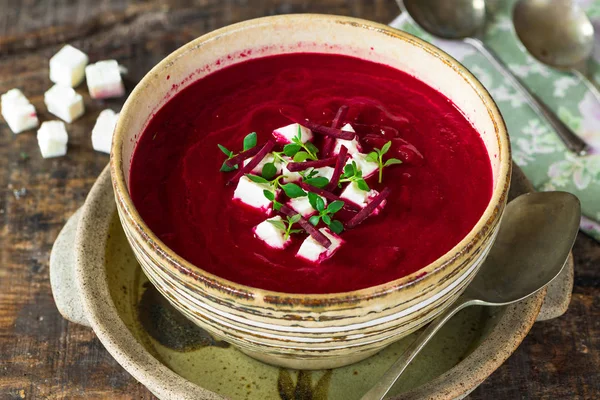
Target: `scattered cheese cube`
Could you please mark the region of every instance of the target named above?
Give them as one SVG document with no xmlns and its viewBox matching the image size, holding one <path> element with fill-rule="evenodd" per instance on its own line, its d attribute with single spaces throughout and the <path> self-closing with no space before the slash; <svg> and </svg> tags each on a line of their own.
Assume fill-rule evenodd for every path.
<svg viewBox="0 0 600 400">
<path fill-rule="evenodd" d="M 314 170 L 318 172 L 315 176 L 318 177 L 324 177 L 328 179 L 329 181 L 332 177 L 335 169 L 333 167 L 329 167 L 325 167 L 315 168 Z"/>
<path fill-rule="evenodd" d="M 70 87 L 56 84 L 44 93 L 44 101 L 49 112 L 57 116 L 66 122 L 70 123 L 79 117 L 84 113 L 84 105 L 82 96 Z"/>
<path fill-rule="evenodd" d="M 272 189 L 269 185 L 251 181 L 248 177 L 242 176 L 239 180 L 238 184 L 234 192 L 233 199 L 238 199 L 243 203 L 251 207 L 264 211 L 268 214 L 270 214 L 272 210 L 271 205 L 271 201 L 265 197 L 263 191 Z M 278 189 L 275 194 L 276 199 L 282 189 Z"/>
<path fill-rule="evenodd" d="M 349 201 L 363 208 L 374 198 L 380 193 L 373 189 L 369 191 L 364 191 L 359 188 L 357 182 L 352 182 L 348 184 L 340 195 L 341 198 Z M 384 200 L 373 212 L 372 215 L 377 215 L 384 207 L 388 200 Z"/>
<path fill-rule="evenodd" d="M 38 143 L 43 158 L 47 158 L 63 156 L 67 153 L 67 147 L 68 137 L 64 122 L 55 120 L 56 121 L 47 121 L 42 123 L 38 131 L 37 136 Z"/>
<path fill-rule="evenodd" d="M 275 129 L 272 133 L 278 143 L 287 144 L 292 143 L 293 138 L 298 135 L 298 129 L 300 129 L 301 135 L 300 137 L 303 144 L 311 140 L 312 140 L 313 136 L 311 131 L 307 128 L 295 123 L 289 125 Z"/>
<path fill-rule="evenodd" d="M 121 77 L 118 63 L 114 60 L 107 60 L 88 65 L 85 69 L 85 73 L 90 96 L 95 99 L 100 99 L 116 97 L 120 97 L 124 95 L 125 91 Z"/>
<path fill-rule="evenodd" d="M 55 83 L 70 87 L 75 87 L 81 83 L 85 74 L 85 68 L 88 63 L 88 56 L 81 51 L 70 45 L 66 45 L 49 60 L 50 80 Z"/>
<path fill-rule="evenodd" d="M 296 256 L 311 262 L 320 263 L 331 257 L 341 246 L 345 241 L 326 228 L 319 229 L 324 235 L 330 239 L 331 243 L 330 247 L 328 249 L 322 246 L 310 236 L 305 239 L 300 247 Z"/>
<path fill-rule="evenodd" d="M 35 108 L 23 94 L 19 89 L 12 89 L 1 96 L 1 112 L 9 127 L 14 134 L 16 134 L 37 127 L 39 123 Z"/>
<path fill-rule="evenodd" d="M 302 196 L 304 197 L 293 198 L 288 201 L 288 206 L 300 214 L 304 217 L 308 217 L 316 212 L 311 205 L 309 200 L 307 196 Z M 325 205 L 327 205 L 327 199 L 323 198 Z"/>
<path fill-rule="evenodd" d="M 99 114 L 91 135 L 92 143 L 94 150 L 106 153 L 110 153 L 113 134 L 118 118 L 118 114 L 108 108 Z"/>
<path fill-rule="evenodd" d="M 272 153 L 269 153 L 263 158 L 251 172 L 254 174 L 256 174 L 260 175 L 265 164 L 270 163 L 274 163 L 277 170 L 277 174 L 281 174 L 282 170 L 282 162 L 279 160 L 275 161 L 275 158 Z M 248 164 L 254 157 L 252 157 L 243 161 L 244 165 Z"/>
<path fill-rule="evenodd" d="M 281 229 L 281 227 L 278 227 L 269 221 L 275 222 L 279 222 L 283 224 L 283 219 L 279 216 L 277 216 L 266 220 L 260 223 L 260 224 L 253 228 L 254 236 L 258 238 L 263 241 L 269 246 L 276 249 L 282 249 L 286 247 L 291 241 L 291 237 L 285 238 L 285 229 Z"/>
<path fill-rule="evenodd" d="M 334 148 L 332 154 L 335 155 L 339 154 L 342 144 L 346 147 L 349 155 L 353 155 L 361 152 L 362 148 L 356 136 L 352 140 L 336 139 Z M 347 123 L 340 129 L 344 131 L 355 132 L 351 125 Z"/>
<path fill-rule="evenodd" d="M 377 172 L 379 167 L 377 162 L 367 161 L 366 159 L 367 155 L 363 153 L 356 153 L 351 156 L 348 160 L 346 164 L 351 164 L 353 160 L 356 163 L 357 167 L 362 173 L 363 178 L 367 178 L 371 176 L 376 172 Z"/>
<path fill-rule="evenodd" d="M 302 179 L 302 175 L 298 172 L 291 172 L 287 169 L 287 165 L 283 163 L 282 168 L 282 175 L 284 176 L 282 180 L 285 183 L 301 181 Z M 292 162 L 292 158 L 288 157 L 283 157 L 285 158 L 287 162 Z"/>
</svg>

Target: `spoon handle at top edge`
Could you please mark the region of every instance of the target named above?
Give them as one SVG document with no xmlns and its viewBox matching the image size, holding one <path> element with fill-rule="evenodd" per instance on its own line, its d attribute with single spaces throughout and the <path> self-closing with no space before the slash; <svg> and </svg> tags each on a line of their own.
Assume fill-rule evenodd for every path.
<svg viewBox="0 0 600 400">
<path fill-rule="evenodd" d="M 478 301 L 467 298 L 460 297 L 457 301 L 435 318 L 419 336 L 409 346 L 390 368 L 389 368 L 381 378 L 360 400 L 382 400 L 410 363 L 440 329 L 447 322 L 459 311 L 471 305 L 480 304 Z"/>
<path fill-rule="evenodd" d="M 570 151 L 581 156 L 587 154 L 589 148 L 587 144 L 579 137 L 565 124 L 534 94 L 512 73 L 495 53 L 478 38 L 463 38 L 463 42 L 468 44 L 474 47 L 492 63 L 517 90 L 523 95 L 527 102 L 541 117 L 545 118 L 556 132 L 561 140 Z M 594 94 L 598 94 L 598 90 L 594 89 Z M 577 72 L 578 76 L 582 76 Z M 584 76 L 584 81 L 587 81 Z"/>
</svg>

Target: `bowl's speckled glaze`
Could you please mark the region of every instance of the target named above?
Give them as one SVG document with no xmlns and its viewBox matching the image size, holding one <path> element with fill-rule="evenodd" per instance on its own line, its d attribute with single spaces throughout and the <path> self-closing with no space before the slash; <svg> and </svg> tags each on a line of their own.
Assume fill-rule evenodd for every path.
<svg viewBox="0 0 600 400">
<path fill-rule="evenodd" d="M 352 18 L 317 15 L 294 15 L 263 18 L 226 27 L 196 39 L 173 53 L 151 70 L 135 89 L 124 106 L 114 137 L 111 158 L 111 171 L 117 207 L 123 228 L 136 256 L 148 278 L 173 305 L 190 319 L 214 335 L 231 343 L 247 354 L 269 363 L 300 369 L 328 368 L 350 364 L 370 356 L 391 343 L 423 326 L 459 296 L 477 271 L 493 242 L 507 198 L 511 170 L 509 141 L 502 118 L 490 96 L 476 79 L 456 61 L 438 49 L 410 35 L 385 26 Z M 387 64 L 411 74 L 443 93 L 457 105 L 480 133 L 490 156 L 494 185 L 492 199 L 481 218 L 469 234 L 448 253 L 416 273 L 385 284 L 352 292 L 320 295 L 286 294 L 251 288 L 218 277 L 188 263 L 163 244 L 147 227 L 135 209 L 128 192 L 129 167 L 137 139 L 153 113 L 171 97 L 194 81 L 217 69 L 254 57 L 301 51 L 321 52 L 351 55 Z"/>
</svg>

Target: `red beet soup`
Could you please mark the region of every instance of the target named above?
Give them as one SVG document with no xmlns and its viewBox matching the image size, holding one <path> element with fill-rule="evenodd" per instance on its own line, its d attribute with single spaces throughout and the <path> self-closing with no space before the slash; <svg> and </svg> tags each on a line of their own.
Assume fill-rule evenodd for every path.
<svg viewBox="0 0 600 400">
<path fill-rule="evenodd" d="M 333 293 L 360 289 L 398 279 L 421 269 L 451 249 L 473 228 L 489 203 L 492 192 L 492 172 L 488 153 L 478 132 L 448 98 L 414 77 L 385 65 L 347 56 L 311 53 L 297 53 L 248 60 L 213 73 L 197 81 L 173 97 L 151 118 L 138 143 L 133 156 L 130 175 L 130 193 L 136 207 L 146 224 L 169 247 L 191 263 L 215 275 L 252 287 L 291 293 Z M 272 247 L 257 234 L 256 226 L 280 214 L 283 222 L 267 224 L 268 231 L 287 228 L 286 215 L 280 210 L 254 208 L 233 197 L 240 183 L 236 175 L 250 184 L 273 188 L 287 183 L 278 178 L 280 171 L 263 179 L 261 165 L 249 180 L 244 174 L 249 172 L 241 161 L 231 173 L 220 171 L 227 156 L 219 149 L 220 145 L 236 154 L 243 151 L 244 137 L 253 154 L 274 140 L 274 131 L 298 121 L 313 138 L 305 145 L 300 134 L 294 136 L 292 146 L 277 141 L 270 151 L 281 168 L 295 153 L 315 153 L 295 158 L 297 162 L 310 162 L 317 158 L 332 171 L 362 156 L 363 161 L 341 170 L 343 184 L 328 184 L 329 204 L 343 194 L 347 185 L 358 185 L 363 178 L 370 192 L 364 204 L 344 199 L 345 207 L 337 212 L 310 219 L 319 229 L 336 219 L 345 229 L 338 235 L 330 234 L 344 242 L 331 255 L 312 262 L 297 254 L 310 235 L 296 222 L 283 249 Z M 348 155 L 337 155 L 333 146 L 338 139 L 319 132 L 324 126 L 335 133 L 355 131 L 355 148 L 346 144 Z M 389 149 L 381 158 L 383 165 L 390 157 L 401 161 L 383 167 L 381 184 L 377 154 L 368 155 L 388 143 Z M 312 189 L 310 178 L 321 177 L 307 168 L 292 186 Z M 363 208 L 378 198 L 378 192 L 388 196 L 372 214 Z M 287 191 L 278 190 L 277 202 L 288 204 Z M 377 168 L 368 178 L 365 165 L 365 158 Z M 368 217 L 349 229 L 360 212 Z M 314 239 L 311 250 L 325 245 Z M 252 144 L 251 132 L 256 132 L 256 144 Z"/>
</svg>

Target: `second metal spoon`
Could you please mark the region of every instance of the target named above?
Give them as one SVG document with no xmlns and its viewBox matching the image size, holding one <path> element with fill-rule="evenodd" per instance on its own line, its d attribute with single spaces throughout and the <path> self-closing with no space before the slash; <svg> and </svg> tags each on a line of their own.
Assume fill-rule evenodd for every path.
<svg viewBox="0 0 600 400">
<path fill-rule="evenodd" d="M 543 118 L 547 120 L 569 150 L 579 155 L 585 155 L 589 149 L 586 143 L 573 132 L 538 98 L 532 93 L 527 88 L 504 64 L 501 60 L 481 39 L 486 23 L 486 9 L 484 0 L 397 0 L 398 4 L 402 10 L 407 12 L 415 22 L 432 35 L 449 40 L 459 40 L 472 46 L 485 56 L 524 97 L 529 105 Z"/>
</svg>

